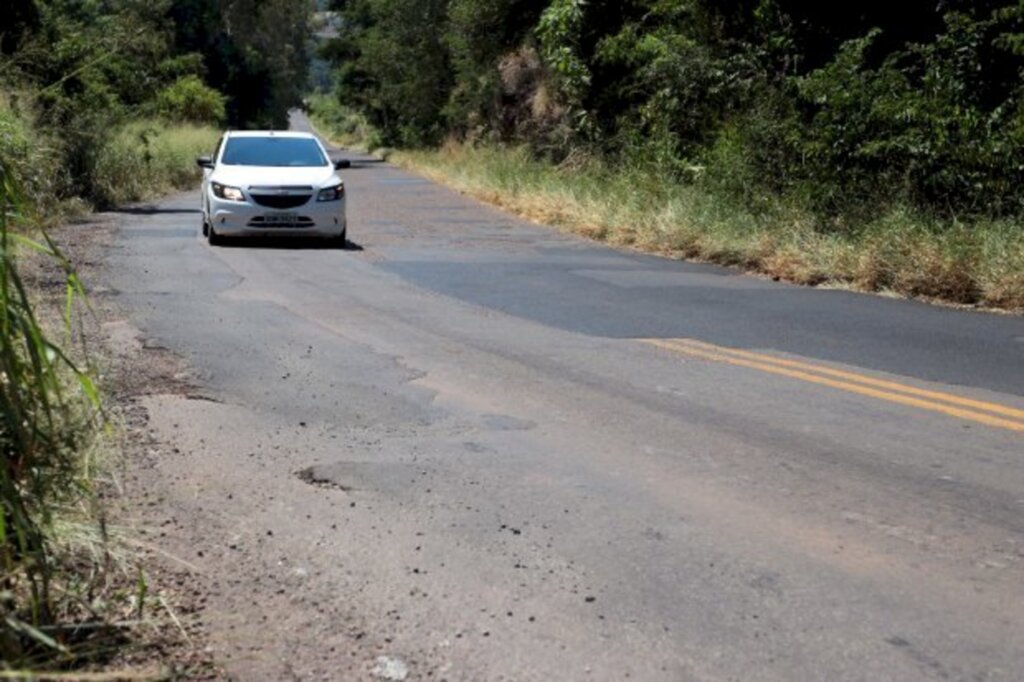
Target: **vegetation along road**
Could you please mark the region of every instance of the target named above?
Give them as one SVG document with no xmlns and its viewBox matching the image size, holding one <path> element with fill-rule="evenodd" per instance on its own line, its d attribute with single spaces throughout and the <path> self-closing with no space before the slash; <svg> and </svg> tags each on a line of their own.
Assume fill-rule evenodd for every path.
<svg viewBox="0 0 1024 682">
<path fill-rule="evenodd" d="M 0 677 L 25 679 L 1022 680 L 1024 667 L 1024 3 L 1014 0 L 918 0 L 848 3 L 764 0 L 2 0 L 0 39 Z M 196 156 L 210 154 L 223 131 L 291 128 L 318 132 L 345 150 L 349 247 L 261 241 L 211 247 L 201 236 Z M 317 195 L 341 208 L 337 179 Z M 300 214 L 257 216 L 290 225 Z"/>
<path fill-rule="evenodd" d="M 145 399 L 155 436 L 175 446 L 150 476 L 171 524 L 167 549 L 195 564 L 195 579 L 212 592 L 204 613 L 215 654 L 241 679 L 381 677 L 419 679 L 1014 679 L 1024 667 L 1024 461 L 1024 323 L 1019 317 L 969 312 L 839 291 L 814 290 L 758 279 L 719 267 L 681 263 L 607 248 L 518 220 L 370 157 L 355 155 L 348 182 L 351 249 L 337 250 L 282 244 L 209 247 L 200 237 L 196 194 L 175 196 L 124 222 L 104 275 L 151 347 L 166 347 L 188 359 L 198 387 L 189 395 L 157 394 Z"/>
</svg>

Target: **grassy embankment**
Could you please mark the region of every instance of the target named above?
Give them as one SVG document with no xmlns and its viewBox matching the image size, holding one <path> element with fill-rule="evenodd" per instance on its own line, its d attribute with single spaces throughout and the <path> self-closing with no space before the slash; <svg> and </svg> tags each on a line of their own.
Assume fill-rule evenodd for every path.
<svg viewBox="0 0 1024 682">
<path fill-rule="evenodd" d="M 93 207 L 106 208 L 155 197 L 177 189 L 187 189 L 198 181 L 200 174 L 195 164 L 195 156 L 212 152 L 219 132 L 212 126 L 168 122 L 158 118 L 142 119 L 127 123 L 97 141 L 97 146 L 92 153 L 94 161 L 80 177 L 71 178 L 61 162 L 61 140 L 52 132 L 44 131 L 33 119 L 30 107 L 11 105 L 9 97 L 0 91 L 0 154 L 21 186 L 24 201 L 34 216 L 33 225 L 44 224 Z"/>
<path fill-rule="evenodd" d="M 156 120 L 132 122 L 119 130 L 98 155 L 94 184 L 97 197 L 106 205 L 113 206 L 149 199 L 174 190 L 183 190 L 195 186 L 201 176 L 195 162 L 196 156 L 212 153 L 220 132 L 211 127 L 188 124 L 169 124 Z"/>
<path fill-rule="evenodd" d="M 57 142 L 0 98 L 0 414 L 0 446 L 4 456 L 0 478 L 0 674 L 36 676 L 33 672 L 99 666 L 124 645 L 126 631 L 146 617 L 148 603 L 145 577 L 110 534 L 100 492 L 110 488 L 110 467 L 117 449 L 117 433 L 102 413 L 102 399 L 81 325 L 83 288 L 70 264 L 45 234 L 47 225 L 70 213 L 82 211 L 86 201 L 67 195 L 69 178 L 62 177 Z M 95 169 L 88 178 L 78 178 L 92 199 L 103 206 L 147 198 L 171 189 L 189 186 L 197 179 L 194 154 L 211 149 L 217 132 L 212 129 L 137 121 L 115 132 L 97 152 Z M 23 273 L 30 260 L 33 270 L 48 270 L 65 279 L 66 299 L 53 310 L 54 296 L 35 289 Z"/>
<path fill-rule="evenodd" d="M 475 147 L 451 143 L 439 150 L 406 150 L 390 154 L 390 160 L 480 199 L 534 220 L 607 242 L 661 254 L 728 265 L 791 282 L 918 297 L 1018 311 L 1024 310 L 1024 228 L 1011 221 L 952 223 L 927 218 L 910 210 L 892 210 L 854 229 L 832 232 L 815 229 L 815 217 L 770 199 L 770 208 L 756 215 L 708 185 L 675 182 L 649 169 L 612 166 L 595 159 L 568 167 L 537 160 L 524 148 Z M 376 137 L 361 116 L 340 110 L 325 97 L 311 100 L 313 119 L 321 130 L 341 144 L 373 150 Z"/>
<path fill-rule="evenodd" d="M 0 157 L 0 393 L 0 446 L 5 457 L 0 472 L 2 519 L 0 526 L 0 572 L 2 583 L 0 642 L 3 669 L 36 669 L 59 666 L 76 657 L 72 650 L 89 639 L 89 618 L 102 610 L 90 595 L 103 591 L 95 578 L 111 560 L 96 494 L 98 443 L 102 442 L 99 396 L 90 372 L 74 352 L 78 345 L 71 341 L 73 300 L 82 290 L 67 262 L 46 238 L 30 240 L 24 233 L 32 230 L 32 207 L 9 163 Z M 68 296 L 64 330 L 46 329 L 41 319 L 37 297 L 21 275 L 24 248 L 43 255 L 65 270 Z M 86 565 L 100 570 L 78 571 Z M 54 340 L 64 337 L 60 346 Z"/>
</svg>

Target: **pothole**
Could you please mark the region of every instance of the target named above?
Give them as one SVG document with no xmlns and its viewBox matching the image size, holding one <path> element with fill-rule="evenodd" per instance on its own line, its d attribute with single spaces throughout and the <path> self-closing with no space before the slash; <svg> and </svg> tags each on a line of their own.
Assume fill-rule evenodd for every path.
<svg viewBox="0 0 1024 682">
<path fill-rule="evenodd" d="M 347 492 L 354 490 L 352 487 L 340 484 L 330 478 L 323 475 L 318 472 L 316 467 L 309 467 L 296 472 L 297 478 L 305 483 L 323 489 L 337 490 Z"/>
<path fill-rule="evenodd" d="M 189 401 L 193 401 L 208 402 L 218 404 L 224 404 L 224 400 L 206 395 L 194 393 L 187 393 L 183 397 Z"/>
<path fill-rule="evenodd" d="M 493 415 L 484 415 L 482 421 L 487 428 L 497 431 L 520 431 L 533 430 L 537 425 L 535 422 L 506 415 L 491 414 Z"/>
</svg>

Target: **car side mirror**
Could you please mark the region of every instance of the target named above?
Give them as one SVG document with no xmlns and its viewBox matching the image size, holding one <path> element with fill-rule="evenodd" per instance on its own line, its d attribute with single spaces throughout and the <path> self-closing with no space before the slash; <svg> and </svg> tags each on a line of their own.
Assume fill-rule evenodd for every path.
<svg viewBox="0 0 1024 682">
<path fill-rule="evenodd" d="M 336 170 L 347 169 L 351 167 L 351 162 L 347 159 L 340 159 L 334 161 L 334 167 Z"/>
<path fill-rule="evenodd" d="M 209 169 L 214 169 L 214 164 L 212 158 L 209 156 L 201 156 L 196 159 L 197 165 L 202 168 Z"/>
</svg>

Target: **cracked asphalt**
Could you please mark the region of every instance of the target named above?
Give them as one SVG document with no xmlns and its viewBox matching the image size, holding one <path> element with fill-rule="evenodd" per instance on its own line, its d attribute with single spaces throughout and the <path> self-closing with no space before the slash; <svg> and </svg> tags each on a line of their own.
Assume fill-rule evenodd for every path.
<svg viewBox="0 0 1024 682">
<path fill-rule="evenodd" d="M 850 293 L 789 287 L 712 266 L 676 262 L 609 248 L 524 222 L 386 164 L 355 154 L 346 178 L 352 248 L 338 251 L 295 242 L 209 247 L 199 236 L 198 196 L 190 192 L 126 214 L 106 261 L 105 280 L 139 339 L 182 357 L 193 387 L 186 393 L 155 391 L 145 399 L 152 435 L 168 446 L 138 480 L 165 524 L 164 548 L 188 564 L 209 596 L 202 616 L 216 656 L 237 679 L 662 680 L 1017 680 L 1024 668 L 1024 432 L 1023 320 Z"/>
</svg>

